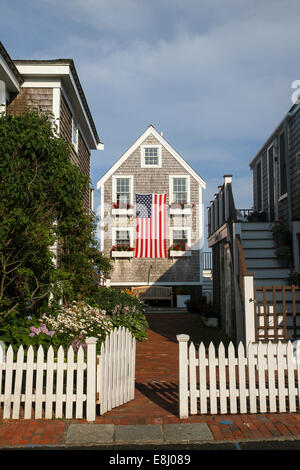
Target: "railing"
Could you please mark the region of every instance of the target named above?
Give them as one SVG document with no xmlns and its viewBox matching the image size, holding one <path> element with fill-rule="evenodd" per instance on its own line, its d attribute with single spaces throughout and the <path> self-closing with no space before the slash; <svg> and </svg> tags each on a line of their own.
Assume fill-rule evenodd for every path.
<svg viewBox="0 0 300 470">
<path fill-rule="evenodd" d="M 202 258 L 203 270 L 212 270 L 212 252 L 202 252 Z"/>
</svg>

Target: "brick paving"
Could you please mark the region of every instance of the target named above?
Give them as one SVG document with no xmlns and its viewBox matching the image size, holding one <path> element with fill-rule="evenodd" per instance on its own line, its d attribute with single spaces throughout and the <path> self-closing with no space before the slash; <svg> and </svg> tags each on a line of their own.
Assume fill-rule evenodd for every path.
<svg viewBox="0 0 300 470">
<path fill-rule="evenodd" d="M 163 425 L 175 423 L 206 423 L 216 441 L 228 441 L 286 438 L 300 437 L 300 414 L 285 414 L 276 413 L 252 415 L 248 414 L 230 415 L 202 415 L 192 416 L 187 419 L 179 419 L 178 414 L 178 344 L 176 338 L 176 334 L 188 334 L 196 346 L 202 340 L 208 345 L 209 341 L 213 339 L 211 335 L 214 330 L 201 327 L 197 320 L 197 316 L 189 313 L 151 313 L 147 315 L 149 323 L 148 340 L 137 344 L 136 371 L 136 388 L 135 399 L 126 404 L 116 408 L 102 416 L 97 416 L 95 423 L 100 424 L 129 425 L 149 424 L 154 425 Z M 0 425 L 0 446 L 35 446 L 44 445 L 53 446 L 64 442 L 68 427 L 72 423 L 84 421 L 44 420 L 21 420 L 1 420 Z M 217 343 L 221 340 L 226 342 L 226 338 L 222 337 L 220 332 L 220 337 L 216 338 Z"/>
</svg>

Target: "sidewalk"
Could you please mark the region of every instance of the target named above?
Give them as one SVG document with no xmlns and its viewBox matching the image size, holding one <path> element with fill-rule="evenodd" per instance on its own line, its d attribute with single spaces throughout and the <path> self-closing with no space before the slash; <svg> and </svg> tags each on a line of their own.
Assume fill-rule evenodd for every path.
<svg viewBox="0 0 300 470">
<path fill-rule="evenodd" d="M 199 329 L 196 322 L 196 316 L 188 313 L 174 314 L 153 314 L 147 315 L 150 324 L 148 341 L 137 344 L 136 377 L 136 386 L 135 399 L 97 418 L 93 424 L 82 420 L 4 420 L 0 421 L 0 448 L 7 448 L 50 446 L 68 446 L 112 445 L 117 447 L 124 444 L 155 444 L 159 447 L 170 443 L 241 442 L 250 440 L 289 439 L 300 439 L 300 414 L 293 414 L 219 415 L 197 415 L 181 421 L 178 416 L 178 345 L 175 336 L 180 333 L 189 334 L 196 345 L 200 341 L 210 342 L 210 330 Z M 217 341 L 225 339 L 220 337 Z"/>
</svg>

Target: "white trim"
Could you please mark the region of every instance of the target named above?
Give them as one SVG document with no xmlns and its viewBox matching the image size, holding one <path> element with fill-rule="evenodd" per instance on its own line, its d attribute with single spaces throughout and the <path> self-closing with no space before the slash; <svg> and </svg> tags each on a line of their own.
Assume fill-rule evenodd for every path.
<svg viewBox="0 0 300 470">
<path fill-rule="evenodd" d="M 269 220 L 271 217 L 271 206 L 270 187 L 270 177 L 269 158 L 269 151 L 273 146 L 273 179 L 275 184 L 274 175 L 274 160 L 275 162 L 274 155 L 274 150 L 275 146 L 273 141 L 267 148 L 267 154 L 266 152 L 267 158 L 267 171 L 268 191 L 268 210 Z M 275 214 L 275 186 L 273 186 L 274 195 L 274 199 L 273 203 L 274 207 L 274 216 Z"/>
<path fill-rule="evenodd" d="M 97 183 L 97 189 L 99 189 L 113 174 L 124 162 L 144 141 L 148 136 L 152 134 L 159 142 L 162 146 L 166 148 L 169 152 L 196 181 L 204 188 L 206 187 L 206 183 L 190 166 L 163 138 L 155 129 L 153 126 L 149 126 L 146 130 L 136 141 L 117 161 L 105 174 Z"/>
<path fill-rule="evenodd" d="M 191 255 L 191 250 L 181 251 L 174 250 L 170 250 L 169 253 L 170 258 L 179 257 L 190 257 Z"/>
<path fill-rule="evenodd" d="M 141 168 L 147 168 L 151 169 L 152 168 L 161 168 L 162 166 L 162 147 L 161 145 L 153 144 L 154 145 L 149 144 L 141 145 Z M 154 148 L 158 149 L 158 164 L 154 165 L 146 165 L 145 162 L 145 149 L 147 148 Z"/>
<path fill-rule="evenodd" d="M 203 258 L 202 253 L 204 238 L 204 209 L 202 206 L 202 189 L 200 185 L 199 188 L 199 224 L 198 228 L 196 224 L 196 232 L 198 232 L 199 238 L 198 242 L 199 246 L 199 253 L 200 281 L 201 285 L 203 282 Z M 197 225 L 197 217 L 196 219 L 196 223 Z"/>
<path fill-rule="evenodd" d="M 22 88 L 60 88 L 61 86 L 61 81 L 57 78 L 50 79 L 52 78 L 50 78 L 44 81 L 37 78 L 35 78 L 31 77 L 30 80 L 25 80 L 21 87 Z"/>
<path fill-rule="evenodd" d="M 187 179 L 187 203 L 190 204 L 190 175 L 184 174 L 172 174 L 174 175 L 169 175 L 169 203 L 172 204 L 174 203 L 173 198 L 173 179 L 176 178 L 182 178 Z"/>
<path fill-rule="evenodd" d="M 72 144 L 74 149 L 76 153 L 78 153 L 78 149 L 79 131 L 79 127 L 76 120 L 75 120 L 73 116 L 72 117 Z M 75 130 L 76 139 L 75 143 L 74 141 L 74 132 Z"/>
<path fill-rule="evenodd" d="M 3 78 L 3 75 L 2 77 L 7 85 L 5 86 L 10 85 L 6 88 L 10 91 L 18 92 L 20 89 L 20 85 L 13 73 L 9 67 L 6 61 L 0 52 L 0 69 L 2 68 L 4 71 L 7 77 Z"/>
<path fill-rule="evenodd" d="M 112 176 L 112 203 L 116 203 L 117 202 L 116 193 L 116 188 L 117 190 L 116 183 L 116 179 L 129 179 L 130 191 L 130 205 L 134 206 L 134 177 L 133 175 L 129 175 L 117 174 Z"/>
<path fill-rule="evenodd" d="M 60 131 L 60 96 L 61 92 L 60 87 L 57 87 L 53 88 L 53 107 L 52 109 L 55 120 L 55 125 L 56 123 L 58 134 Z"/>
<path fill-rule="evenodd" d="M 104 227 L 102 227 L 102 225 L 104 221 L 104 185 L 101 189 L 100 202 L 101 206 L 100 209 L 100 249 L 102 253 L 104 250 Z"/>
</svg>

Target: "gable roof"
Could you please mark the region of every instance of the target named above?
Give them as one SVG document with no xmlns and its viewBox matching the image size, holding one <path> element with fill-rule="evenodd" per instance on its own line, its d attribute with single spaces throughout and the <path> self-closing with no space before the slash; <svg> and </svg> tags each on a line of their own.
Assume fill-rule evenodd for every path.
<svg viewBox="0 0 300 470">
<path fill-rule="evenodd" d="M 149 125 L 145 132 L 143 133 L 119 159 L 103 176 L 97 183 L 97 189 L 99 189 L 128 158 L 144 141 L 148 136 L 152 134 L 169 152 L 196 181 L 205 189 L 206 187 L 206 183 L 192 168 L 158 132 L 156 130 L 153 125 Z"/>
</svg>

